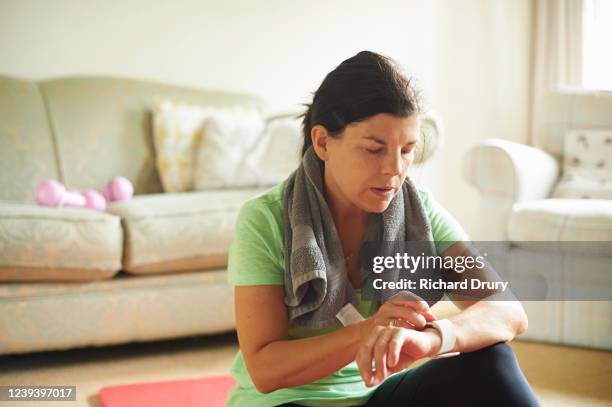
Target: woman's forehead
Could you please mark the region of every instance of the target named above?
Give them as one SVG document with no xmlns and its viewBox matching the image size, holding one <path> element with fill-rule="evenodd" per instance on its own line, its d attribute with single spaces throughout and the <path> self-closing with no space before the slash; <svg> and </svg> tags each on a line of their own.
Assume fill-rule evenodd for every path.
<svg viewBox="0 0 612 407">
<path fill-rule="evenodd" d="M 356 139 L 368 140 L 386 144 L 398 142 L 409 144 L 417 142 L 419 134 L 419 118 L 415 115 L 407 117 L 400 117 L 387 114 L 378 114 L 358 123 L 354 123 L 351 130 Z"/>
</svg>

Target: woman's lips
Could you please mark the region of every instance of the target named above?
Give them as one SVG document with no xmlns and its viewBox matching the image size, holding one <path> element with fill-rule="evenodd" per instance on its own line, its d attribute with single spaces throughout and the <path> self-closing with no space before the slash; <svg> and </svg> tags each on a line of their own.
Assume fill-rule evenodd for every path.
<svg viewBox="0 0 612 407">
<path fill-rule="evenodd" d="M 371 188 L 372 191 L 379 196 L 387 198 L 388 197 L 392 197 L 394 192 L 394 189 L 392 188 Z"/>
</svg>

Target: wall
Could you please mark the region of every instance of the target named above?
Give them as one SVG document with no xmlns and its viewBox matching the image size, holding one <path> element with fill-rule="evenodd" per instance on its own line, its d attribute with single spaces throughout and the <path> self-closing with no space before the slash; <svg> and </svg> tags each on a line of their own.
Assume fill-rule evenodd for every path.
<svg viewBox="0 0 612 407">
<path fill-rule="evenodd" d="M 327 73 L 343 60 L 364 49 L 385 53 L 402 63 L 418 80 L 430 105 L 443 116 L 446 126 L 446 144 L 429 165 L 415 174 L 417 181 L 431 189 L 437 199 L 470 231 L 476 219 L 477 192 L 467 185 L 459 174 L 462 153 L 477 141 L 490 137 L 500 137 L 522 142 L 527 141 L 527 107 L 531 3 L 527 0 L 459 0 L 387 1 L 376 7 L 371 1 L 223 1 L 196 0 L 176 1 L 152 1 L 0 0 L 0 73 L 35 79 L 80 74 L 116 75 L 210 88 L 252 92 L 263 95 L 275 110 L 298 109 L 300 103 L 305 103 Z"/>
</svg>

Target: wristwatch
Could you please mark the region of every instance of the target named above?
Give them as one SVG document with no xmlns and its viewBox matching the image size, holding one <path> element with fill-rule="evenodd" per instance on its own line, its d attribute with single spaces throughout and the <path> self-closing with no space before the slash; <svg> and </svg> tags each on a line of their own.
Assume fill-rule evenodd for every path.
<svg viewBox="0 0 612 407">
<path fill-rule="evenodd" d="M 439 352 L 431 359 L 435 359 L 456 356 L 460 354 L 460 352 L 452 352 L 453 347 L 454 348 L 456 340 L 455 329 L 453 324 L 450 320 L 446 319 L 435 320 L 435 321 L 426 323 L 425 328 L 431 328 L 436 329 L 439 333 L 441 337 L 441 344 Z"/>
</svg>

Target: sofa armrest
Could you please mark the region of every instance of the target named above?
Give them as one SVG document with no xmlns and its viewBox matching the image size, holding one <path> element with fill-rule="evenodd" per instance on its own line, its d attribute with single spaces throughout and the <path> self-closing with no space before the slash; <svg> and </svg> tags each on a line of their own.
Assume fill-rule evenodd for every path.
<svg viewBox="0 0 612 407">
<path fill-rule="evenodd" d="M 559 165 L 556 159 L 551 155 L 542 150 L 530 146 L 501 139 L 489 139 L 469 149 L 463 159 L 463 174 L 465 179 L 479 190 L 482 195 L 518 202 L 541 199 L 548 197 L 559 175 Z"/>
</svg>

